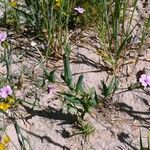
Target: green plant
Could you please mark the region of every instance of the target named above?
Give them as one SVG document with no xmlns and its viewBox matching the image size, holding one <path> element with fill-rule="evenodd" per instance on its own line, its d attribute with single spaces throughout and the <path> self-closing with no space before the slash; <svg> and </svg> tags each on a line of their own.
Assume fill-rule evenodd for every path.
<svg viewBox="0 0 150 150">
<path fill-rule="evenodd" d="M 77 125 L 77 127 L 79 131 L 78 135 L 79 134 L 85 135 L 86 138 L 87 136 L 92 134 L 95 130 L 93 127 L 93 126 L 86 122 L 80 119 L 79 118 Z"/>
<path fill-rule="evenodd" d="M 11 65 L 12 61 L 11 56 L 11 48 L 8 43 L 8 41 L 7 43 L 6 41 L 2 43 L 2 45 L 4 49 L 4 53 L 1 61 L 3 61 L 5 66 L 6 66 L 7 75 L 6 79 L 8 83 L 9 81 L 9 84 L 12 84 L 11 75 Z"/>
<path fill-rule="evenodd" d="M 10 27 L 17 31 L 18 31 L 19 28 L 20 30 L 19 26 L 19 22 L 20 22 L 18 14 L 15 9 L 17 6 L 17 2 L 16 0 L 12 1 L 0 0 L 0 4 L 4 5 L 4 9 L 5 9 L 4 15 L 2 19 L 1 24 L 5 26 L 6 27 Z"/>
<path fill-rule="evenodd" d="M 101 81 L 102 85 L 102 94 L 104 97 L 106 99 L 113 94 L 114 94 L 115 91 L 118 90 L 119 84 L 119 82 L 117 78 L 115 77 L 113 77 L 108 85 L 108 86 L 103 82 L 105 81 Z"/>
<path fill-rule="evenodd" d="M 72 90 L 67 92 L 62 92 L 61 94 L 63 97 L 66 104 L 68 108 L 68 110 L 73 111 L 74 111 L 79 118 L 84 119 L 84 118 L 86 114 L 86 113 L 90 113 L 90 109 L 97 105 L 98 104 L 98 100 L 97 100 L 95 91 L 93 90 L 88 91 L 90 92 L 83 92 L 79 94 L 79 92 L 77 95 L 76 91 Z"/>
<path fill-rule="evenodd" d="M 86 114 L 86 113 L 90 113 L 90 109 L 98 104 L 98 101 L 96 93 L 94 89 L 93 88 L 87 91 L 83 88 L 83 75 L 80 75 L 76 84 L 74 85 L 72 76 L 69 61 L 69 56 L 64 55 L 64 75 L 61 75 L 62 79 L 64 80 L 66 84 L 69 89 L 69 91 L 65 92 L 61 92 L 60 95 L 63 96 L 65 102 L 68 108 L 68 110 L 72 110 L 75 111 L 76 115 L 83 120 Z"/>
<path fill-rule="evenodd" d="M 4 132 L 9 124 L 10 124 L 10 121 L 14 124 L 20 145 L 22 150 L 26 150 L 25 142 L 24 141 L 28 142 L 28 140 L 22 135 L 21 130 L 17 122 L 18 116 L 15 110 L 20 102 L 20 100 L 16 98 L 15 92 L 14 89 L 14 84 L 12 78 L 12 74 L 11 69 L 12 59 L 11 54 L 12 56 L 11 50 L 11 46 L 7 41 L 7 33 L 1 31 L 0 34 L 0 43 L 1 47 L 3 50 L 3 52 L 0 59 L 1 63 L 4 63 L 4 65 L 6 68 L 6 74 L 5 74 L 1 77 L 0 75 L 0 114 L 3 118 L 3 127 L 0 129 Z M 4 150 L 7 145 L 6 141 L 10 140 L 9 137 L 8 138 L 4 138 L 2 142 L 2 138 L 0 141 L 0 149 Z M 16 148 L 15 144 L 14 147 Z M 9 123 L 8 122 L 9 119 Z M 4 141 L 5 139 L 5 143 Z"/>
<path fill-rule="evenodd" d="M 7 2 L 2 0 L 0 2 L 5 4 L 6 7 L 5 14 L 6 25 L 8 22 L 8 20 L 13 20 L 14 23 L 15 21 L 17 25 L 15 25 L 16 29 L 19 26 L 23 27 L 27 27 L 27 26 L 32 29 L 33 29 L 34 33 L 39 36 L 42 36 L 45 40 L 46 45 L 44 53 L 48 56 L 53 54 L 57 56 L 62 55 L 62 52 L 63 46 L 67 40 L 69 18 L 72 10 L 73 4 L 70 3 L 70 0 L 65 1 L 63 0 L 60 1 L 59 6 L 58 3 L 54 0 L 51 1 L 47 0 L 26 0 L 21 3 L 20 3 L 16 1 L 15 5 L 11 4 L 14 2 Z"/>
<path fill-rule="evenodd" d="M 141 45 L 143 45 L 146 37 L 146 33 L 149 32 L 150 28 L 150 15 L 147 20 L 145 20 L 143 27 L 141 41 Z"/>
<path fill-rule="evenodd" d="M 136 11 L 137 1 L 138 0 L 132 0 L 134 1 L 127 0 L 123 1 L 121 0 L 117 0 L 113 1 L 113 0 L 108 1 L 106 0 L 102 0 L 99 4 L 99 13 L 98 11 L 99 17 L 98 30 L 101 47 L 98 51 L 99 55 L 101 55 L 103 59 L 107 64 L 109 66 L 114 70 L 114 75 L 116 72 L 122 64 L 124 64 L 127 60 L 124 59 L 124 55 L 125 56 L 127 51 L 128 51 L 131 44 L 132 34 L 134 30 L 138 25 L 138 23 L 133 24 L 135 11 Z M 141 40 L 141 44 L 143 43 L 146 27 L 147 29 L 147 24 L 146 24 L 142 32 Z M 129 14 L 130 11 L 130 16 Z"/>
<path fill-rule="evenodd" d="M 55 70 L 54 70 L 50 72 L 49 72 L 46 70 L 44 70 L 44 74 L 47 80 L 48 78 L 48 81 L 54 83 L 55 81 Z"/>
<path fill-rule="evenodd" d="M 3 50 L 3 53 L 1 53 L 0 62 L 4 64 L 5 67 L 6 65 L 6 83 L 11 84 L 12 84 L 11 75 L 11 65 L 12 61 L 11 54 L 11 47 L 7 41 L 7 32 L 3 31 L 5 32 L 1 31 L 0 34 L 0 45 Z"/>
<path fill-rule="evenodd" d="M 77 129 L 79 129 L 79 133 L 76 134 L 82 134 L 86 136 L 87 136 L 94 132 L 94 128 L 88 123 L 85 120 L 85 116 L 88 112 L 89 114 L 91 109 L 92 108 L 98 105 L 98 100 L 96 92 L 94 89 L 94 88 L 87 90 L 84 89 L 83 84 L 83 75 L 80 75 L 76 84 L 73 83 L 73 79 L 72 77 L 70 65 L 69 60 L 69 56 L 70 52 L 68 55 L 68 50 L 67 52 L 63 57 L 64 61 L 64 75 L 61 75 L 62 78 L 65 82 L 68 88 L 68 91 L 61 92 L 60 95 L 64 99 L 64 103 L 66 104 L 68 111 L 75 114 L 77 118 L 75 125 L 76 125 Z"/>
</svg>

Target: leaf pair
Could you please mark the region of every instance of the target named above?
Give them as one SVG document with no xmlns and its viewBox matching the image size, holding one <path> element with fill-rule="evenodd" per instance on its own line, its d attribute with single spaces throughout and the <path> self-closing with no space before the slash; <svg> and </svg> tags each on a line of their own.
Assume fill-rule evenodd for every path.
<svg viewBox="0 0 150 150">
<path fill-rule="evenodd" d="M 109 96 L 117 90 L 119 85 L 119 82 L 116 77 L 113 77 L 108 86 L 103 82 L 105 81 L 101 81 L 102 85 L 102 96 L 103 94 L 105 98 Z"/>
<path fill-rule="evenodd" d="M 49 82 L 50 82 L 54 83 L 56 78 L 55 73 L 56 70 L 54 70 L 50 72 L 49 72 L 45 70 L 44 69 L 44 73 Z"/>
</svg>

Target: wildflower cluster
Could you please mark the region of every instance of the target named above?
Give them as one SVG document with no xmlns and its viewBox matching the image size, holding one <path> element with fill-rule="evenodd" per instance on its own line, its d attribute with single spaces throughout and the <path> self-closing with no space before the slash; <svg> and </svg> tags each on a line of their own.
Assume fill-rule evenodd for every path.
<svg viewBox="0 0 150 150">
<path fill-rule="evenodd" d="M 0 110 L 7 111 L 15 101 L 13 97 L 11 96 L 13 92 L 12 91 L 11 87 L 8 85 L 6 86 L 4 86 L 4 87 L 0 89 L 0 96 L 2 100 L 0 103 Z"/>
<path fill-rule="evenodd" d="M 3 137 L 0 142 L 0 150 L 5 150 L 7 146 L 10 141 L 10 137 L 6 135 L 6 136 Z"/>
<path fill-rule="evenodd" d="M 150 75 L 142 74 L 144 75 L 141 75 L 140 79 L 139 77 L 139 82 L 145 87 L 150 86 Z"/>
</svg>

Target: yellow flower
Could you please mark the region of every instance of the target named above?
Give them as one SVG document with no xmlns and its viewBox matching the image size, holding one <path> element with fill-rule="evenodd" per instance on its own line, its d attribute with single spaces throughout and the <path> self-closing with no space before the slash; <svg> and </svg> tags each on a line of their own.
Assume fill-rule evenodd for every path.
<svg viewBox="0 0 150 150">
<path fill-rule="evenodd" d="M 10 137 L 6 135 L 3 139 L 3 143 L 6 144 L 8 144 L 10 141 Z"/>
<path fill-rule="evenodd" d="M 61 7 L 61 0 L 55 0 L 56 4 L 54 4 L 58 7 Z"/>
<path fill-rule="evenodd" d="M 5 111 L 11 107 L 10 104 L 3 102 L 1 102 L 0 105 L 0 109 L 4 111 Z"/>
<path fill-rule="evenodd" d="M 0 143 L 0 150 L 5 150 L 5 144 L 4 143 Z"/>
<path fill-rule="evenodd" d="M 11 0 L 9 3 L 11 7 L 16 7 L 17 5 L 17 0 Z"/>
<path fill-rule="evenodd" d="M 6 101 L 7 100 L 9 104 L 13 104 L 15 101 L 15 99 L 14 98 L 9 96 L 10 97 L 7 97 Z"/>
</svg>

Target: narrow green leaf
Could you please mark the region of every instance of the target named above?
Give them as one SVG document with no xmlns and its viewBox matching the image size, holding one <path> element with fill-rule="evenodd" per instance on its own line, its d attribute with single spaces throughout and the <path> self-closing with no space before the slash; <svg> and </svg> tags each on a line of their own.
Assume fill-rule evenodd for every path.
<svg viewBox="0 0 150 150">
<path fill-rule="evenodd" d="M 2 46 L 4 49 L 8 49 L 9 47 L 9 46 L 8 42 L 4 41 L 3 43 L 2 41 Z"/>
<path fill-rule="evenodd" d="M 116 59 L 117 61 L 120 55 L 127 43 L 127 41 L 130 41 L 132 37 L 132 36 L 127 35 L 126 37 L 121 44 L 117 50 Z"/>
<path fill-rule="evenodd" d="M 103 94 L 106 98 L 108 95 L 108 88 L 104 82 L 105 81 L 101 81 L 102 85 L 102 96 Z"/>
<path fill-rule="evenodd" d="M 23 137 L 19 126 L 16 120 L 13 120 L 14 126 L 15 127 L 18 139 L 20 145 L 22 150 L 26 150 L 26 149 Z"/>
<path fill-rule="evenodd" d="M 98 105 L 99 102 L 98 97 L 96 91 L 94 92 L 95 98 L 94 96 L 96 104 Z"/>
<path fill-rule="evenodd" d="M 64 75 L 65 81 L 68 87 L 71 88 L 72 86 L 72 76 L 70 67 L 69 58 L 65 55 L 63 56 L 64 66 Z"/>
<path fill-rule="evenodd" d="M 115 83 L 116 79 L 117 78 L 113 77 L 110 83 L 109 83 L 107 95 L 113 94 L 112 93 L 115 87 Z"/>
<path fill-rule="evenodd" d="M 61 75 L 61 79 L 65 81 L 65 77 L 62 73 Z"/>
<path fill-rule="evenodd" d="M 119 86 L 119 79 L 118 81 L 116 78 L 115 83 L 114 91 L 118 90 Z"/>
<path fill-rule="evenodd" d="M 64 48 L 65 55 L 68 57 L 70 56 L 71 52 L 71 48 L 69 44 L 67 43 Z"/>
<path fill-rule="evenodd" d="M 28 20 L 30 20 L 30 22 L 34 20 L 33 16 L 30 14 L 16 7 L 12 8 L 15 9 L 18 14 L 19 15 L 20 15 L 27 19 Z"/>
<path fill-rule="evenodd" d="M 81 104 L 80 99 L 72 95 L 67 93 L 63 93 L 64 97 L 64 99 L 68 101 L 68 102 L 76 105 L 80 105 Z"/>
<path fill-rule="evenodd" d="M 78 94 L 79 91 L 83 92 L 83 75 L 80 75 L 78 79 L 78 81 L 76 85 L 76 91 Z"/>
<path fill-rule="evenodd" d="M 91 98 L 90 100 L 89 98 L 88 105 L 89 109 L 90 107 L 98 105 L 97 104 L 97 102 L 95 98 Z"/>
</svg>

